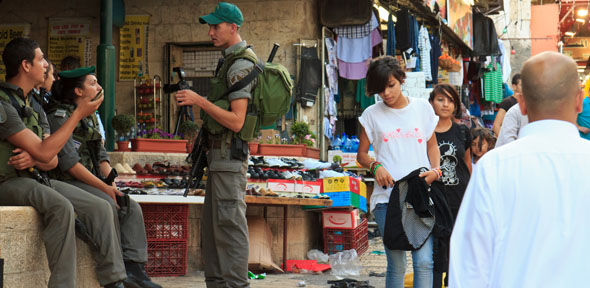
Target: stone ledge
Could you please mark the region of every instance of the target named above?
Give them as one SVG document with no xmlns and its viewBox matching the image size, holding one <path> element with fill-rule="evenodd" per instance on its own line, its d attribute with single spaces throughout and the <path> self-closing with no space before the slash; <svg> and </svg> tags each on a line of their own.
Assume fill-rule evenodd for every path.
<svg viewBox="0 0 590 288">
<path fill-rule="evenodd" d="M 0 258 L 5 259 L 4 270 L 4 288 L 39 287 L 47 286 L 50 274 L 44 244 L 42 240 L 43 227 L 41 218 L 34 208 L 21 206 L 0 206 Z M 77 254 L 77 287 L 90 288 L 100 287 L 96 279 L 95 264 L 92 252 L 87 244 L 77 238 L 76 244 Z"/>
</svg>

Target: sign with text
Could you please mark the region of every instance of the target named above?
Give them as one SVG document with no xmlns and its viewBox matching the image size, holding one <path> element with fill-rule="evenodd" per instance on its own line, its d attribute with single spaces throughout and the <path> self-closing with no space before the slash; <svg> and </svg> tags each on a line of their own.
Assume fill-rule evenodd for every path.
<svg viewBox="0 0 590 288">
<path fill-rule="evenodd" d="M 147 49 L 148 35 L 149 15 L 126 15 L 124 25 L 120 30 L 120 42 L 119 65 L 119 80 L 132 80 L 139 76 L 148 75 L 148 53 Z"/>
<path fill-rule="evenodd" d="M 49 20 L 48 33 L 48 48 L 47 57 L 55 66 L 59 66 L 60 61 L 67 56 L 74 56 L 79 57 L 82 66 L 88 66 L 91 58 L 90 44 L 90 19 L 86 18 L 54 18 Z"/>
<path fill-rule="evenodd" d="M 29 37 L 30 33 L 30 24 L 4 24 L 0 25 L 0 55 L 4 50 L 5 47 L 12 39 L 20 37 Z M 4 80 L 6 73 L 5 66 L 0 56 L 0 59 L 0 80 Z"/>
</svg>

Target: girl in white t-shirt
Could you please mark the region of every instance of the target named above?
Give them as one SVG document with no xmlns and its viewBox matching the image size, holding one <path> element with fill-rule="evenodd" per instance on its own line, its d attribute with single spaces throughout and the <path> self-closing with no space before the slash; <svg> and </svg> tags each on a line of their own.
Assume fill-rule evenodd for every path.
<svg viewBox="0 0 590 288">
<path fill-rule="evenodd" d="M 405 78 L 405 73 L 395 58 L 390 56 L 384 56 L 372 60 L 367 71 L 367 95 L 378 94 L 383 100 L 367 108 L 359 119 L 362 126 L 358 150 L 357 159 L 362 166 L 370 169 L 375 176 L 376 184 L 370 200 L 371 210 L 383 236 L 388 201 L 395 180 L 402 178 L 414 170 L 423 167 L 432 169 L 419 175 L 429 184 L 438 179 L 440 174 L 440 154 L 434 130 L 439 120 L 428 101 L 424 99 L 410 98 L 402 94 L 401 86 Z M 432 240 L 430 237 L 419 250 L 412 251 L 414 272 L 414 288 L 432 288 L 433 275 Z M 396 250 L 390 250 L 385 247 L 387 258 L 386 288 L 403 287 L 406 264 L 406 251 Z M 376 162 L 367 154 L 371 143 L 375 151 Z"/>
</svg>

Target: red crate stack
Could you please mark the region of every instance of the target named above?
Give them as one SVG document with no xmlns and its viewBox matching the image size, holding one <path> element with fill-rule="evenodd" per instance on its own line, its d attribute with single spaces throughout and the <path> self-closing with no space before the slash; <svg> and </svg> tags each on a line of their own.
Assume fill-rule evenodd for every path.
<svg viewBox="0 0 590 288">
<path fill-rule="evenodd" d="M 172 276 L 178 276 L 185 275 L 187 266 L 186 260 L 188 233 L 188 204 L 141 204 L 148 243 L 148 261 L 145 268 L 148 275 L 153 277 Z"/>
<path fill-rule="evenodd" d="M 324 252 L 329 255 L 346 250 L 355 249 L 359 256 L 363 254 L 368 248 L 368 223 L 367 219 L 363 219 L 359 225 L 353 229 L 343 229 L 325 228 L 323 229 L 324 247 Z"/>
</svg>

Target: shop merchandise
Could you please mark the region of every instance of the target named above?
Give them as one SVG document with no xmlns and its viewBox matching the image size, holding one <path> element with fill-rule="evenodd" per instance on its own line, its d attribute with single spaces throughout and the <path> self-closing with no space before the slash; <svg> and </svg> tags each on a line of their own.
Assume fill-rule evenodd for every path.
<svg viewBox="0 0 590 288">
<path fill-rule="evenodd" d="M 421 67 L 424 73 L 426 81 L 432 81 L 431 63 L 430 62 L 431 48 L 429 36 L 428 31 L 426 27 L 422 26 L 419 31 L 418 40 L 418 47 L 420 54 Z"/>
</svg>

